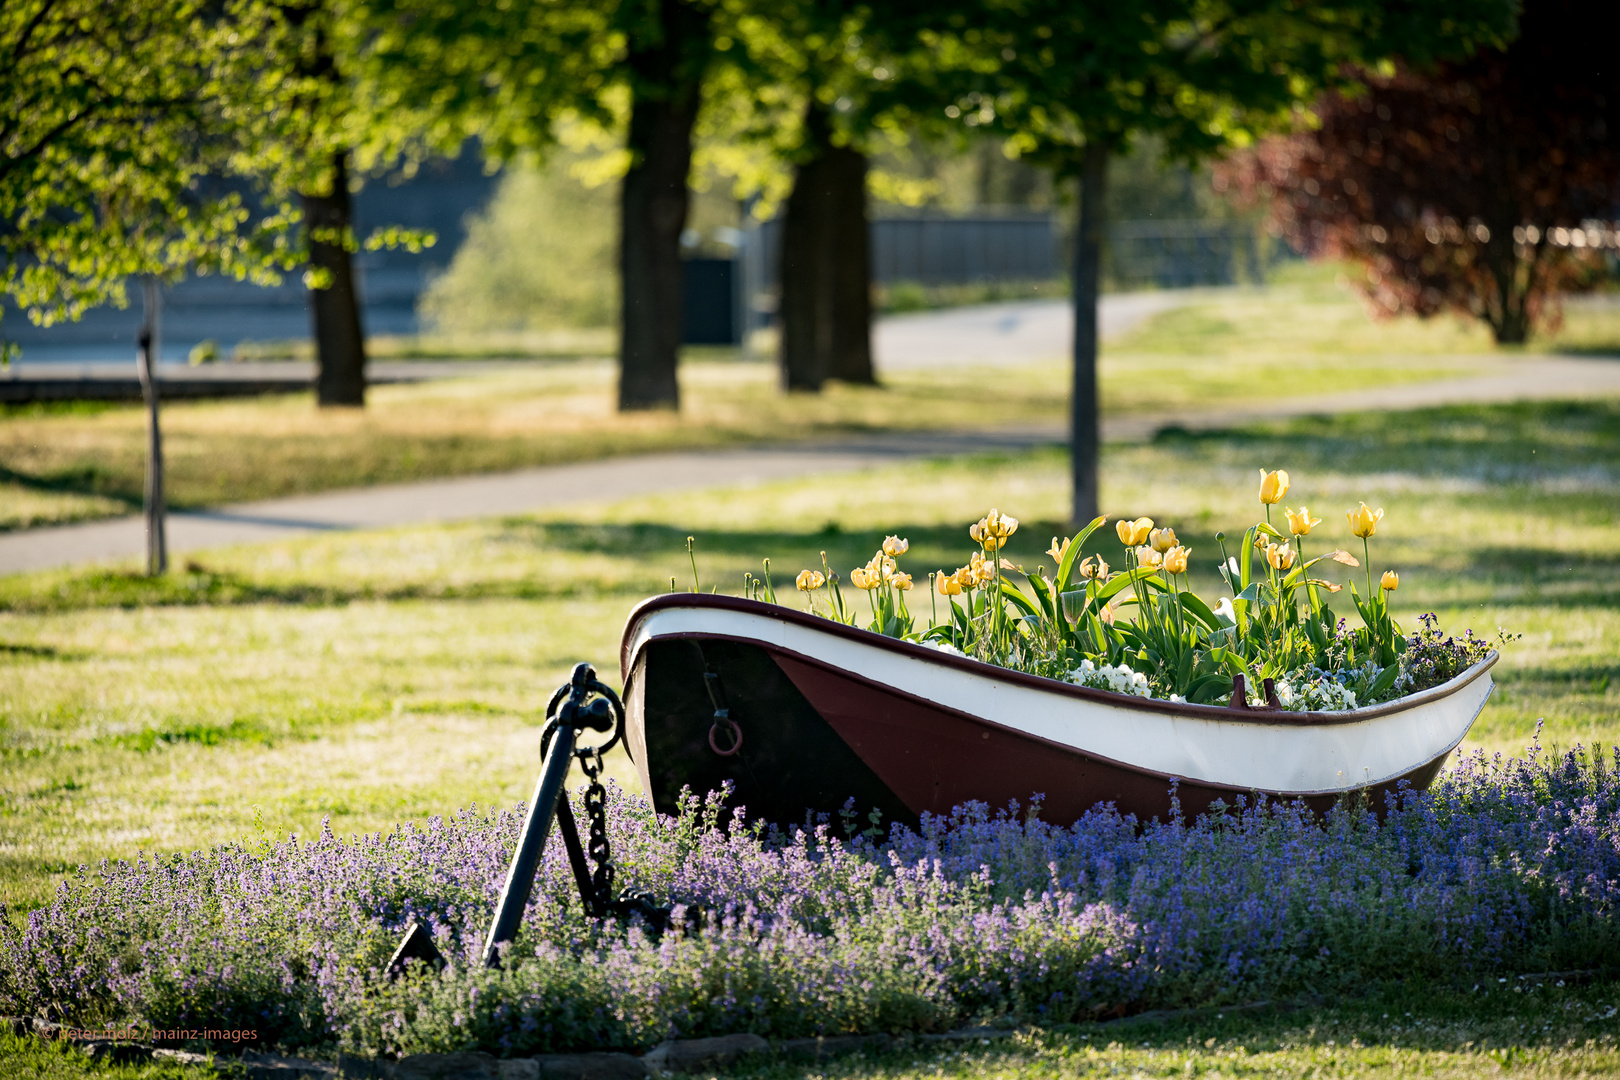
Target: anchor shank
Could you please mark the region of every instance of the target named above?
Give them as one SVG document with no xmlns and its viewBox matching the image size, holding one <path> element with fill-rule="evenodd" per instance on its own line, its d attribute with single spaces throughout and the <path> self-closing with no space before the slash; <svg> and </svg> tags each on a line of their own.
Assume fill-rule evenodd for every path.
<svg viewBox="0 0 1620 1080">
<path fill-rule="evenodd" d="M 520 925 L 532 888 L 535 874 L 553 818 L 557 813 L 572 759 L 576 730 L 570 722 L 558 723 L 542 769 L 483 950 L 483 961 L 486 967 L 499 967 L 499 946 L 513 940 Z"/>
</svg>

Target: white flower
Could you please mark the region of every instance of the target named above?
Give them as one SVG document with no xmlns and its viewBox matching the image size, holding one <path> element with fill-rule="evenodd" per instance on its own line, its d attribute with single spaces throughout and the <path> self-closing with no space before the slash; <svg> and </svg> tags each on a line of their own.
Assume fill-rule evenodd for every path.
<svg viewBox="0 0 1620 1080">
<path fill-rule="evenodd" d="M 1214 615 L 1235 625 L 1236 623 L 1235 610 L 1230 597 L 1223 597 L 1213 610 Z"/>
<path fill-rule="evenodd" d="M 933 643 L 935 648 L 940 651 L 949 655 L 961 656 L 965 655 L 964 653 L 949 642 L 942 641 Z"/>
<path fill-rule="evenodd" d="M 1136 696 L 1149 697 L 1150 693 L 1147 677 L 1123 665 L 1114 666 L 1106 665 L 1099 667 L 1089 660 L 1082 660 L 1081 666 L 1070 671 L 1068 677 L 1071 682 L 1087 687 Z"/>
</svg>

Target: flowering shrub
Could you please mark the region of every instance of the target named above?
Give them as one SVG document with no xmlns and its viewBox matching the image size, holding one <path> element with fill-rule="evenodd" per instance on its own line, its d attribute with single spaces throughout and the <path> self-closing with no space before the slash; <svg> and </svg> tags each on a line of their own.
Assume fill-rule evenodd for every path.
<svg viewBox="0 0 1620 1080">
<path fill-rule="evenodd" d="M 1426 792 L 1392 798 L 1382 817 L 1348 804 L 1321 820 L 1299 806 L 1224 806 L 1194 821 L 1138 822 L 1101 805 L 1070 828 L 1044 824 L 1036 813 L 969 805 L 880 839 L 840 839 L 829 824 L 769 835 L 714 797 L 660 821 L 643 800 L 612 789 L 607 822 L 624 883 L 669 897 L 700 915 L 655 941 L 640 925 L 588 920 L 579 909 L 562 845 L 548 847 L 521 933 L 497 972 L 478 965 L 479 948 L 522 817 L 521 810 L 464 813 L 345 842 L 324 833 L 255 852 L 234 846 L 84 871 L 20 929 L 0 919 L 0 1010 L 92 1023 L 114 1020 L 158 1027 L 256 1028 L 267 1041 L 369 1052 L 485 1049 L 501 1055 L 650 1045 L 661 1039 L 749 1031 L 772 1035 L 935 1029 L 983 1020 L 1069 1021 L 1123 1008 L 1222 1003 L 1307 992 L 1361 992 L 1377 980 L 1451 979 L 1620 965 L 1620 760 L 1543 759 L 1533 750 L 1526 759 L 1468 759 Z M 380 970 L 411 920 L 429 927 L 450 966 L 389 982 Z"/>
<path fill-rule="evenodd" d="M 927 628 L 921 628 L 906 604 L 915 579 L 897 567 L 909 541 L 889 535 L 868 563 L 851 571 L 849 581 L 869 597 L 871 631 L 935 645 L 1009 668 L 1126 694 L 1202 703 L 1226 701 L 1233 695 L 1236 675 L 1244 675 L 1251 703 L 1264 705 L 1263 680 L 1273 678 L 1284 709 L 1341 712 L 1444 682 L 1489 653 L 1489 646 L 1469 634 L 1459 643 L 1443 638 L 1426 615 L 1425 630 L 1407 639 L 1388 611 L 1388 595 L 1399 587 L 1399 574 L 1388 569 L 1373 586 L 1369 543 L 1385 513 L 1363 502 L 1346 513 L 1348 526 L 1363 548 L 1362 560 L 1339 548 L 1307 559 L 1305 541 L 1321 523 L 1305 506 L 1284 509 L 1287 535 L 1271 523 L 1272 507 L 1281 503 L 1291 486 L 1286 471 L 1261 472 L 1259 496 L 1267 517 L 1247 530 L 1234 555 L 1219 532 L 1221 576 L 1232 592 L 1212 607 L 1186 586 L 1191 549 L 1181 544 L 1174 530 L 1146 518 L 1118 520 L 1115 531 L 1126 550 L 1126 566 L 1115 571 L 1098 555 L 1081 558 L 1083 545 L 1107 519 L 1100 516 L 1074 537 L 1051 541 L 1052 575 L 1041 565 L 1029 573 L 1000 554 L 1020 522 L 994 509 L 967 529 L 977 548 L 962 568 L 930 574 L 931 604 Z M 823 555 L 823 570 L 803 570 L 795 581 L 811 612 L 853 626 L 863 620 Z M 1323 564 L 1360 567 L 1366 561 L 1365 598 L 1352 581 L 1347 585 L 1363 625 L 1353 629 L 1330 608 L 1327 598 L 1346 587 L 1316 575 Z M 768 575 L 744 582 L 755 599 L 777 601 Z"/>
</svg>

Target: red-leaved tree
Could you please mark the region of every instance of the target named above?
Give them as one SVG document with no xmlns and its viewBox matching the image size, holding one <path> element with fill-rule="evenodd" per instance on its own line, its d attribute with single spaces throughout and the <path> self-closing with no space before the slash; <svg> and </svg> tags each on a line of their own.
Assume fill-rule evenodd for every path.
<svg viewBox="0 0 1620 1080">
<path fill-rule="evenodd" d="M 1228 161 L 1217 174 L 1216 185 L 1270 201 L 1273 222 L 1299 251 L 1349 259 L 1364 269 L 1360 285 L 1376 311 L 1427 316 L 1451 309 L 1486 320 L 1499 343 L 1522 343 L 1534 326 L 1557 327 L 1559 296 L 1602 280 L 1618 242 L 1614 219 L 1620 216 L 1620 86 L 1611 61 L 1580 45 L 1598 26 L 1597 5 L 1578 0 L 1541 0 L 1524 8 L 1519 38 L 1505 51 L 1487 50 L 1426 72 L 1367 73 L 1364 94 L 1330 94 L 1318 103 L 1319 128 L 1267 140 Z"/>
</svg>

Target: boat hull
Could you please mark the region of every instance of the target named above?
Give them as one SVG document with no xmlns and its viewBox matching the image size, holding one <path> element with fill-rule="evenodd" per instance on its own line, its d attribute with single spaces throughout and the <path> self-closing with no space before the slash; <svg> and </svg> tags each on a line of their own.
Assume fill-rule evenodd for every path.
<svg viewBox="0 0 1620 1080">
<path fill-rule="evenodd" d="M 657 597 L 632 613 L 622 654 L 631 749 L 647 791 L 660 812 L 674 813 L 683 787 L 699 795 L 728 783 L 750 817 L 786 824 L 853 811 L 862 828 L 872 816 L 910 824 L 974 800 L 998 809 L 1039 799 L 1042 819 L 1067 824 L 1102 802 L 1142 818 L 1199 813 L 1216 802 L 1261 795 L 1300 800 L 1321 811 L 1358 792 L 1380 807 L 1385 794 L 1406 785 L 1422 789 L 1433 780 L 1482 707 L 1490 686 L 1488 661 L 1443 687 L 1414 696 L 1406 708 L 1385 706 L 1336 714 L 1277 713 L 1152 702 L 1068 686 L 866 633 L 798 613 L 733 597 Z M 729 731 L 711 746 L 714 707 L 703 674 L 716 672 L 744 743 L 728 757 Z"/>
</svg>

